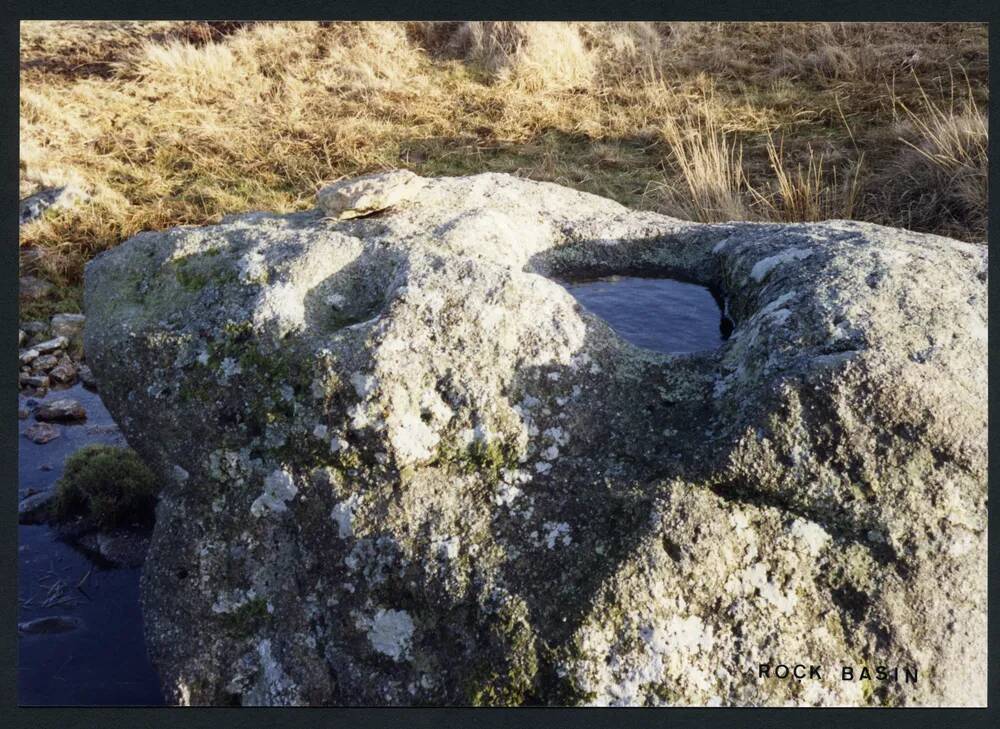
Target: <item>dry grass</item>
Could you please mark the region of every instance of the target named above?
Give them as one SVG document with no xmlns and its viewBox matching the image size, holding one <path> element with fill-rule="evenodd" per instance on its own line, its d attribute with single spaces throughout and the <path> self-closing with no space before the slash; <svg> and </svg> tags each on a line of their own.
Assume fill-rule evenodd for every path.
<svg viewBox="0 0 1000 729">
<path fill-rule="evenodd" d="M 345 23 L 47 22 L 22 23 L 21 108 L 21 194 L 70 180 L 90 191 L 90 202 L 21 228 L 22 266 L 63 286 L 63 301 L 80 281 L 84 261 L 141 230 L 216 221 L 225 214 L 252 209 L 293 210 L 310 206 L 317 186 L 327 180 L 380 168 L 405 167 L 425 175 L 502 171 L 557 182 L 617 199 L 625 204 L 705 220 L 746 216 L 787 220 L 850 216 L 981 240 L 985 229 L 985 173 L 986 31 L 984 25 L 633 23 Z M 951 73 L 965 72 L 961 103 L 951 101 Z M 884 179 L 914 181 L 893 186 Z"/>
</svg>

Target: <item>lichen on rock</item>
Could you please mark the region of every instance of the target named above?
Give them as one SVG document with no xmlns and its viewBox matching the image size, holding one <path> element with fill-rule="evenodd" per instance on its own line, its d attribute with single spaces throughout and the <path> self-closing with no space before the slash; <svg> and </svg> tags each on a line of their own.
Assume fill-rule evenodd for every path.
<svg viewBox="0 0 1000 729">
<path fill-rule="evenodd" d="M 986 249 L 938 237 L 843 220 L 812 224 L 691 224 L 550 184 L 487 173 L 466 178 L 410 179 L 392 192 L 370 177 L 357 187 L 371 197 L 351 220 L 330 211 L 234 216 L 215 226 L 142 234 L 91 261 L 86 272 L 86 351 L 110 412 L 164 484 L 141 593 L 149 648 L 173 701 L 203 704 L 981 705 L 985 702 L 986 568 Z M 555 278 L 635 272 L 682 277 L 720 292 L 737 327 L 718 351 L 671 356 L 636 348 L 582 308 Z M 917 667 L 918 684 L 842 682 L 834 667 L 849 662 Z M 796 656 L 831 667 L 820 682 L 765 681 L 755 675 L 758 664 Z"/>
</svg>

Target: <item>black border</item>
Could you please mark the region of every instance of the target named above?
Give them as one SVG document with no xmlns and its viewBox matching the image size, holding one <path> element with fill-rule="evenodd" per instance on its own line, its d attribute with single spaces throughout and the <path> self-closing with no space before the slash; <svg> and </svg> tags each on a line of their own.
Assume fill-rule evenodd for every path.
<svg viewBox="0 0 1000 729">
<path fill-rule="evenodd" d="M 773 0 L 676 0 L 670 3 L 636 0 L 627 4 L 586 0 L 547 3 L 532 0 L 487 4 L 470 0 L 400 0 L 390 5 L 366 0 L 283 0 L 280 5 L 259 0 L 238 3 L 227 0 L 176 0 L 142 4 L 112 0 L 27 2 L 20 0 L 2 9 L 0 75 L 2 83 L 0 162 L 3 172 L 0 186 L 6 203 L 0 206 L 0 230 L 6 231 L 0 251 L 0 274 L 7 283 L 0 288 L 0 341 L 13 342 L 18 314 L 17 252 L 18 86 L 18 21 L 24 19 L 428 19 L 533 19 L 871 21 L 969 21 L 990 23 L 990 112 L 995 112 L 1000 91 L 1000 74 L 994 72 L 1000 46 L 1000 2 L 993 0 L 894 0 L 875 3 L 870 0 L 798 0 L 786 7 Z M 826 709 L 822 708 L 728 709 L 519 709 L 409 708 L 405 709 L 37 708 L 17 708 L 16 683 L 17 640 L 14 626 L 16 619 L 17 539 L 16 535 L 17 431 L 13 413 L 0 419 L 0 483 L 6 483 L 8 506 L 0 512 L 0 625 L 9 626 L 0 630 L 0 720 L 5 727 L 165 727 L 244 727 L 248 726 L 367 727 L 474 725 L 478 728 L 537 726 L 579 729 L 602 726 L 626 728 L 711 725 L 724 727 L 765 726 L 817 729 L 838 726 L 895 727 L 900 724 L 931 727 L 1000 727 L 1000 664 L 996 625 L 998 614 L 998 539 L 991 533 L 989 541 L 989 644 L 988 709 Z M 997 159 L 1000 148 L 994 134 L 990 139 L 990 211 L 997 211 L 1000 182 Z M 989 283 L 989 316 L 995 322 L 1000 316 L 1000 283 L 994 275 Z M 17 361 L 12 355 L 3 382 L 12 407 L 16 392 Z M 994 467 L 1000 462 L 1000 437 L 989 441 L 991 491 L 995 491 Z M 997 365 L 997 338 L 989 343 L 991 382 Z M 996 239 L 1000 230 L 997 214 L 989 220 L 990 238 Z M 990 397 L 989 420 L 996 421 L 997 397 Z"/>
</svg>

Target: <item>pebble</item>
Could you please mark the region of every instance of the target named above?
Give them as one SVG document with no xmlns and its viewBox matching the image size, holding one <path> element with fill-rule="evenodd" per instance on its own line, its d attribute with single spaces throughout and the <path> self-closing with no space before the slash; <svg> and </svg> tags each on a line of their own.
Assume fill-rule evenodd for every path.
<svg viewBox="0 0 1000 729">
<path fill-rule="evenodd" d="M 61 363 L 52 369 L 49 374 L 51 378 L 57 382 L 65 384 L 69 384 L 73 382 L 77 375 L 77 369 L 71 364 Z"/>
<path fill-rule="evenodd" d="M 34 344 L 32 348 L 38 351 L 39 354 L 47 354 L 60 349 L 65 349 L 68 344 L 67 338 L 63 336 L 57 336 L 53 338 L 37 344 Z"/>
<path fill-rule="evenodd" d="M 25 435 L 28 439 L 37 444 L 45 444 L 60 436 L 61 432 L 58 426 L 43 422 L 36 423 L 28 427 L 25 431 Z"/>
<path fill-rule="evenodd" d="M 19 360 L 21 364 L 28 364 L 32 362 L 39 357 L 39 351 L 35 349 L 22 350 L 19 356 Z"/>
<path fill-rule="evenodd" d="M 27 334 L 23 329 L 19 329 L 18 340 L 18 346 L 22 347 L 27 338 Z"/>
<path fill-rule="evenodd" d="M 24 634 L 50 634 L 67 632 L 79 629 L 83 627 L 83 621 L 78 618 L 70 616 L 47 616 L 29 621 L 18 623 L 18 632 Z"/>
<path fill-rule="evenodd" d="M 47 372 L 55 367 L 59 362 L 59 358 L 52 354 L 48 354 L 37 357 L 32 363 L 32 367 L 36 370 L 41 370 Z"/>
<path fill-rule="evenodd" d="M 48 388 L 50 384 L 50 380 L 48 376 L 42 375 L 34 375 L 23 373 L 19 374 L 19 383 L 25 386 L 37 388 Z"/>
<path fill-rule="evenodd" d="M 86 410 L 80 402 L 71 398 L 62 398 L 41 404 L 35 414 L 36 419 L 40 421 L 62 422 L 83 421 L 87 418 Z"/>
<path fill-rule="evenodd" d="M 27 408 L 23 407 L 18 407 L 18 420 L 24 420 L 28 418 L 30 414 L 30 412 Z"/>
<path fill-rule="evenodd" d="M 54 489 L 49 490 L 36 493 L 26 496 L 19 501 L 18 512 L 18 522 L 21 524 L 32 524 L 41 522 L 46 518 L 49 505 L 54 497 L 55 493 Z"/>
</svg>

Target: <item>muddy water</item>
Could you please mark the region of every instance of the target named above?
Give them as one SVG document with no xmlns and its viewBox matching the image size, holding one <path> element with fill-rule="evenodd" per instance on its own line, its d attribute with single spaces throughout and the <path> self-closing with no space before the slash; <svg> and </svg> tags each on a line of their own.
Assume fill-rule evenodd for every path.
<svg viewBox="0 0 1000 729">
<path fill-rule="evenodd" d="M 21 705 L 147 705 L 163 703 L 158 680 L 145 651 L 139 602 L 139 568 L 109 568 L 59 539 L 55 531 L 47 525 L 19 525 L 18 622 L 23 625 L 45 617 L 57 619 L 34 623 L 27 632 L 19 628 L 18 695 Z M 78 448 L 91 443 L 125 445 L 124 439 L 97 395 L 79 386 L 51 393 L 39 402 L 67 396 L 79 400 L 89 413 L 85 424 L 59 425 L 61 436 L 44 445 L 35 444 L 22 435 L 34 421 L 34 417 L 19 421 L 19 498 L 52 488 L 61 475 L 66 458 Z M 19 397 L 19 406 L 24 407 L 28 398 Z"/>
<path fill-rule="evenodd" d="M 589 311 L 605 320 L 622 337 L 635 345 L 660 352 L 680 354 L 715 349 L 728 337 L 732 324 L 723 314 L 710 290 L 699 285 L 666 278 L 614 277 L 564 283 L 568 291 Z"/>
</svg>

